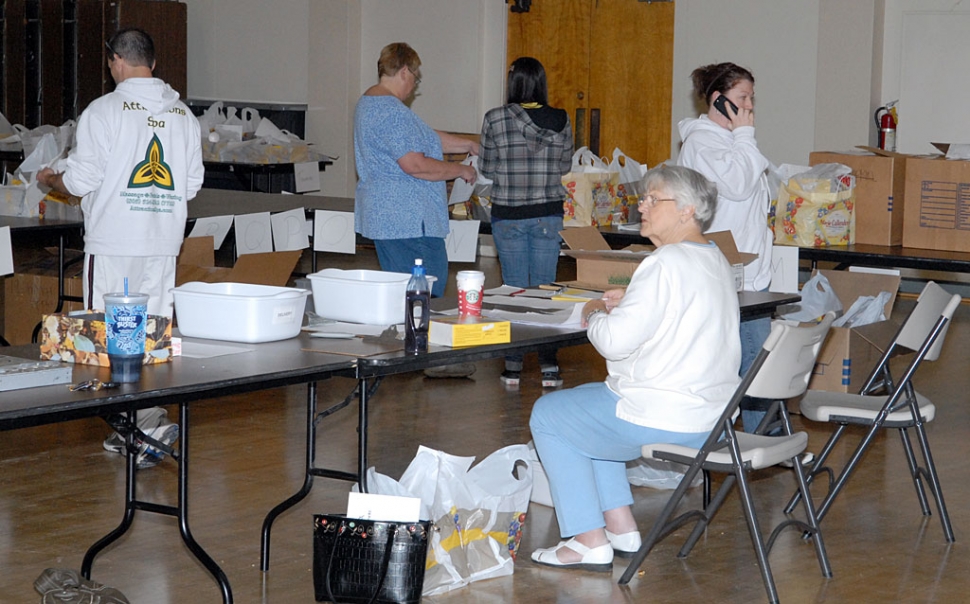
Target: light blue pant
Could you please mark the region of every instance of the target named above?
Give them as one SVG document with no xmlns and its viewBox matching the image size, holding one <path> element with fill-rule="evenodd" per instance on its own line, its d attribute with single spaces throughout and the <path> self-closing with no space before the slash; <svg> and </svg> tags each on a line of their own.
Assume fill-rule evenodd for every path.
<svg viewBox="0 0 970 604">
<path fill-rule="evenodd" d="M 535 446 L 548 479 L 562 537 L 568 537 L 606 526 L 603 512 L 634 503 L 626 472 L 625 462 L 640 457 L 641 445 L 653 443 L 673 443 L 700 448 L 709 433 L 676 433 L 640 426 L 617 418 L 615 412 L 618 397 L 602 381 L 545 394 L 535 404 L 529 421 Z"/>
<path fill-rule="evenodd" d="M 443 297 L 448 279 L 448 263 L 447 252 L 444 238 L 426 237 L 405 239 L 374 240 L 380 266 L 383 271 L 411 274 L 415 259 L 421 258 L 427 274 L 437 278 L 431 289 L 432 297 Z"/>
</svg>

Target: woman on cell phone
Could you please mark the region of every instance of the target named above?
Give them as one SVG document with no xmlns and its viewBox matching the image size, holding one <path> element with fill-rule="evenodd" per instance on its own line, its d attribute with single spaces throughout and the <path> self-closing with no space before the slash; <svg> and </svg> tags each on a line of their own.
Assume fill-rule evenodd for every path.
<svg viewBox="0 0 970 604">
<path fill-rule="evenodd" d="M 767 175 L 770 163 L 759 150 L 755 136 L 754 95 L 754 77 L 750 71 L 733 63 L 727 62 L 698 67 L 691 75 L 695 95 L 707 109 L 706 114 L 682 120 L 678 126 L 683 143 L 678 164 L 698 171 L 716 184 L 718 192 L 715 216 L 707 232 L 731 231 L 740 252 L 757 254 L 756 259 L 744 267 L 743 291 L 767 291 L 770 280 L 772 237 L 767 221 L 770 199 Z M 770 318 L 742 322 L 740 326 L 742 355 L 741 376 L 748 369 L 770 331 Z M 742 405 L 745 431 L 753 431 L 765 413 L 752 404 Z"/>
</svg>

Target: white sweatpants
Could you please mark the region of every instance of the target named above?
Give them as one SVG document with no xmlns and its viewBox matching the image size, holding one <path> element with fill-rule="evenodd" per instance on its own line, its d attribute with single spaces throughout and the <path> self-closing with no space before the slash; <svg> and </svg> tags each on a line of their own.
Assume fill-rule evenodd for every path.
<svg viewBox="0 0 970 604">
<path fill-rule="evenodd" d="M 108 293 L 124 292 L 124 279 L 128 279 L 128 292 L 149 294 L 148 314 L 173 317 L 173 295 L 170 291 L 175 285 L 176 256 L 127 257 L 85 254 L 83 277 L 83 294 L 86 308 L 92 310 L 104 310 L 103 296 Z"/>
</svg>

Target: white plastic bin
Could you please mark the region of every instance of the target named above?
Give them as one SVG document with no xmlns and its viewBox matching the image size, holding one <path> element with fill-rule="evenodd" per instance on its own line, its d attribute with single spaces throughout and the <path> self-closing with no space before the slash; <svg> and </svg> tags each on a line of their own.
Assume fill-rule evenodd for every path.
<svg viewBox="0 0 970 604">
<path fill-rule="evenodd" d="M 302 325 L 308 291 L 303 289 L 236 283 L 217 283 L 189 282 L 173 289 L 175 312 L 179 332 L 184 336 L 247 343 L 260 343 L 292 338 L 299 334 Z"/>
<path fill-rule="evenodd" d="M 346 270 L 329 268 L 308 275 L 312 286 L 312 294 L 316 314 L 322 317 L 339 321 L 377 325 L 403 324 L 405 313 L 405 292 L 411 274 L 368 270 Z M 435 281 L 434 277 L 428 275 L 429 285 Z"/>
</svg>

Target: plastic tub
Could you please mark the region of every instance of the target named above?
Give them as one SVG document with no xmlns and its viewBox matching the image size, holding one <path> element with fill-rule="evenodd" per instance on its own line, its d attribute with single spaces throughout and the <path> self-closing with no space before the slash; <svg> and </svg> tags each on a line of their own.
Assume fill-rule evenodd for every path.
<svg viewBox="0 0 970 604">
<path fill-rule="evenodd" d="M 217 283 L 189 282 L 173 289 L 175 312 L 179 331 L 184 336 L 247 343 L 260 343 L 292 338 L 299 334 L 302 324 L 308 291 L 302 289 L 237 283 Z"/>
<path fill-rule="evenodd" d="M 312 295 L 316 314 L 322 317 L 339 321 L 377 325 L 403 324 L 405 313 L 405 292 L 411 274 L 368 270 L 346 270 L 329 268 L 308 275 L 312 288 Z M 429 284 L 433 284 L 435 277 L 428 276 Z"/>
</svg>

